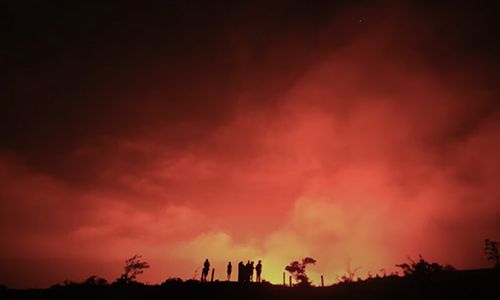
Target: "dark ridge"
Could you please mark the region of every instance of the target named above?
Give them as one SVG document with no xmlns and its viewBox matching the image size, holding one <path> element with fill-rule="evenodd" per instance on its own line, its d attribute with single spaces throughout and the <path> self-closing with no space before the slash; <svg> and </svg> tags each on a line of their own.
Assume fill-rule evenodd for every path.
<svg viewBox="0 0 500 300">
<path fill-rule="evenodd" d="M 248 299 L 285 299 L 289 300 L 300 299 L 361 299 L 479 299 L 483 298 L 496 299 L 500 293 L 500 269 L 487 269 L 452 271 L 445 271 L 423 276 L 392 276 L 378 277 L 347 283 L 341 283 L 322 288 L 318 287 L 287 287 L 265 283 L 210 282 L 203 283 L 198 281 L 190 280 L 184 282 L 180 280 L 166 280 L 162 285 L 126 284 L 97 285 L 73 284 L 62 286 L 58 285 L 48 289 L 39 289 L 17 290 L 5 288 L 0 290 L 0 298 L 5 299 L 169 299 L 233 299 L 237 300 Z"/>
</svg>

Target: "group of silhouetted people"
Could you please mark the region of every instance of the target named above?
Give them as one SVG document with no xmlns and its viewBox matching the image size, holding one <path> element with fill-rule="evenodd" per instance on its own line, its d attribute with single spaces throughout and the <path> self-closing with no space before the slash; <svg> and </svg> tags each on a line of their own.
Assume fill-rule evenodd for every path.
<svg viewBox="0 0 500 300">
<path fill-rule="evenodd" d="M 262 264 L 260 260 L 259 259 L 258 264 L 254 266 L 254 262 L 252 261 L 248 261 L 246 265 L 241 261 L 238 265 L 238 282 L 252 282 L 253 280 L 254 270 L 256 274 L 255 282 L 261 282 Z"/>
<path fill-rule="evenodd" d="M 254 271 L 256 275 L 255 282 L 261 282 L 262 263 L 260 259 L 255 267 L 253 261 L 249 261 L 245 265 L 241 260 L 238 266 L 238 282 L 253 282 Z M 210 264 L 207 258 L 203 266 L 201 280 L 202 282 L 206 282 L 210 268 Z M 231 281 L 232 267 L 231 262 L 228 262 L 227 269 L 227 281 Z M 213 273 L 212 276 L 213 278 Z"/>
</svg>

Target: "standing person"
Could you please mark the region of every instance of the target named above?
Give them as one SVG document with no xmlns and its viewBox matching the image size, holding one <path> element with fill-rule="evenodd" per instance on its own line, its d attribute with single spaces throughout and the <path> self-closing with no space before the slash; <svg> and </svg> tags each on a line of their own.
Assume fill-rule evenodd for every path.
<svg viewBox="0 0 500 300">
<path fill-rule="evenodd" d="M 259 260 L 258 263 L 255 268 L 256 272 L 256 282 L 261 282 L 261 278 L 262 266 L 261 260 Z"/>
<path fill-rule="evenodd" d="M 244 273 L 245 267 L 242 261 L 240 261 L 238 265 L 238 282 L 243 282 L 244 277 Z"/>
<path fill-rule="evenodd" d="M 204 266 L 202 272 L 202 277 L 201 281 L 204 282 L 206 282 L 210 267 L 210 264 L 207 258 L 204 263 Z"/>
<path fill-rule="evenodd" d="M 231 279 L 232 267 L 231 262 L 228 262 L 227 269 L 227 281 L 230 281 Z"/>
<path fill-rule="evenodd" d="M 250 282 L 250 276 L 252 272 L 251 270 L 252 266 L 250 265 L 250 261 L 247 261 L 247 264 L 245 266 L 245 274 L 244 281 L 246 282 Z"/>
<path fill-rule="evenodd" d="M 254 261 L 251 261 L 249 269 L 249 281 L 251 282 L 253 281 L 254 267 Z"/>
</svg>

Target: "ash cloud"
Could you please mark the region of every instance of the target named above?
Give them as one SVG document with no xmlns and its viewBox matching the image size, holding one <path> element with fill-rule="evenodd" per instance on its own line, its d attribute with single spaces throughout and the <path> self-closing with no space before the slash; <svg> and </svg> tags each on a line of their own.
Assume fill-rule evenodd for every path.
<svg viewBox="0 0 500 300">
<path fill-rule="evenodd" d="M 398 264 L 407 256 L 422 253 L 425 257 L 464 268 L 486 266 L 481 250 L 484 237 L 498 239 L 500 190 L 497 186 L 499 165 L 498 47 L 494 11 L 478 5 L 398 4 L 389 1 L 323 4 L 306 4 L 300 1 L 255 2 L 251 4 L 212 5 L 182 1 L 159 5 L 115 6 L 100 3 L 66 4 L 44 1 L 18 1 L 5 4 L 11 30 L 5 50 L 7 79 L 2 85 L 7 100 L 0 111 L 0 194 L 2 255 L 7 267 L 0 280 L 10 286 L 39 286 L 94 273 L 90 266 L 112 280 L 128 253 L 142 252 L 156 268 L 144 276 L 150 282 L 162 281 L 164 275 L 190 277 L 206 254 L 223 252 L 236 260 L 263 257 L 268 264 L 269 279 L 279 281 L 283 265 L 306 254 L 318 259 L 317 271 L 333 281 L 347 265 L 362 266 L 363 274 Z M 56 264 L 57 269 L 45 277 L 46 266 Z M 31 266 L 37 266 L 37 271 L 20 281 Z M 216 257 L 216 263 L 224 264 L 225 257 Z"/>
</svg>

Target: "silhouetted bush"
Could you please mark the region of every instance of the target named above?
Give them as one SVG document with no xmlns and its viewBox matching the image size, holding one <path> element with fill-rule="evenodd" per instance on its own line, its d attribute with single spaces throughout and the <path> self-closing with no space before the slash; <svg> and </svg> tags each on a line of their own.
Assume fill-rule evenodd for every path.
<svg viewBox="0 0 500 300">
<path fill-rule="evenodd" d="M 170 278 L 166 279 L 162 284 L 161 282 L 161 286 L 166 286 L 179 285 L 183 283 L 183 280 L 181 278 L 173 277 L 175 278 Z"/>
<path fill-rule="evenodd" d="M 73 286 L 78 285 L 78 283 L 74 281 L 70 280 L 64 280 L 62 284 L 64 286 Z"/>
<path fill-rule="evenodd" d="M 96 276 L 97 275 L 92 275 L 83 282 L 84 285 L 91 286 L 104 286 L 109 285 L 108 281 L 104 278 Z"/>
<path fill-rule="evenodd" d="M 285 270 L 289 272 L 294 278 L 297 283 L 298 286 L 308 286 L 312 285 L 308 277 L 305 272 L 306 270 L 307 265 L 316 263 L 316 260 L 312 258 L 308 257 L 302 259 L 302 261 L 295 261 L 291 262 L 288 266 L 285 267 Z"/>
<path fill-rule="evenodd" d="M 498 249 L 498 242 L 492 240 L 486 239 L 485 240 L 485 246 L 484 251 L 486 255 L 488 260 L 490 260 L 494 262 L 494 267 L 499 268 L 500 268 L 500 257 Z"/>
<path fill-rule="evenodd" d="M 94 275 L 92 275 L 82 282 L 77 282 L 69 280 L 65 280 L 61 283 L 53 284 L 50 288 L 54 289 L 55 288 L 69 287 L 82 286 L 107 286 L 109 285 L 108 281 L 104 278 Z"/>
<path fill-rule="evenodd" d="M 71 280 L 65 280 L 61 283 L 58 283 L 51 286 L 51 288 L 57 288 L 66 287 L 70 287 L 79 285 L 80 284 L 76 282 Z"/>
<path fill-rule="evenodd" d="M 200 284 L 200 281 L 196 279 L 189 279 L 183 282 L 186 284 L 191 285 L 195 285 Z"/>
<path fill-rule="evenodd" d="M 340 277 L 336 278 L 339 280 L 339 283 L 349 283 L 354 282 L 355 275 L 358 270 L 360 269 L 359 267 L 353 270 L 352 271 L 350 266 L 349 265 L 348 269 L 345 274 Z"/>
<path fill-rule="evenodd" d="M 432 263 L 428 262 L 419 254 L 419 261 L 414 261 L 409 256 L 409 263 L 405 263 L 396 265 L 398 267 L 402 269 L 405 276 L 422 276 L 442 271 L 452 271 L 456 269 L 450 265 L 443 266 L 437 263 Z"/>
</svg>

